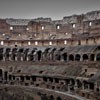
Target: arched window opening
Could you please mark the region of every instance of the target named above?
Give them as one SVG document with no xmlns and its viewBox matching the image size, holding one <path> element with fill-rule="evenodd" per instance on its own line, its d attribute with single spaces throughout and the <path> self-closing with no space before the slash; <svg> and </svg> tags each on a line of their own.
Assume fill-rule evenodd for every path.
<svg viewBox="0 0 100 100">
<path fill-rule="evenodd" d="M 91 74 L 90 77 L 94 76 L 94 74 Z"/>
<path fill-rule="evenodd" d="M 8 72 L 6 70 L 4 73 L 4 79 L 7 80 L 7 76 Z"/>
<path fill-rule="evenodd" d="M 20 80 L 23 81 L 24 81 L 24 76 L 20 76 Z"/>
<path fill-rule="evenodd" d="M 3 54 L 0 54 L 0 61 L 3 60 Z"/>
<path fill-rule="evenodd" d="M 88 55 L 84 54 L 83 57 L 83 61 L 88 61 Z"/>
<path fill-rule="evenodd" d="M 52 94 L 50 97 L 50 100 L 54 100 L 54 96 Z"/>
<path fill-rule="evenodd" d="M 62 100 L 61 97 L 57 97 L 57 100 Z"/>
<path fill-rule="evenodd" d="M 90 85 L 90 89 L 93 90 L 94 90 L 94 84 L 92 83 L 88 84 Z"/>
<path fill-rule="evenodd" d="M 60 55 L 56 55 L 56 60 L 60 61 L 61 60 L 61 56 Z"/>
<path fill-rule="evenodd" d="M 69 55 L 69 61 L 74 61 L 74 56 L 73 55 Z"/>
<path fill-rule="evenodd" d="M 90 55 L 90 60 L 93 61 L 94 61 L 94 59 L 95 55 L 93 54 Z"/>
<path fill-rule="evenodd" d="M 3 71 L 2 73 L 2 69 L 0 69 L 0 77 L 2 77 Z"/>
<path fill-rule="evenodd" d="M 96 61 L 100 61 L 100 54 L 97 54 L 96 59 Z"/>
<path fill-rule="evenodd" d="M 62 56 L 64 61 L 67 61 L 67 53 L 64 53 Z"/>
<path fill-rule="evenodd" d="M 37 57 L 38 61 L 40 61 L 42 56 L 42 52 L 40 51 L 38 51 L 37 53 L 38 59 Z"/>
<path fill-rule="evenodd" d="M 34 59 L 33 55 L 31 53 L 30 57 L 30 61 L 33 61 Z"/>
<path fill-rule="evenodd" d="M 77 61 L 80 61 L 81 56 L 78 54 L 75 56 L 75 60 Z"/>
<path fill-rule="evenodd" d="M 14 54 L 13 53 L 12 58 L 15 62 L 16 55 Z"/>
</svg>

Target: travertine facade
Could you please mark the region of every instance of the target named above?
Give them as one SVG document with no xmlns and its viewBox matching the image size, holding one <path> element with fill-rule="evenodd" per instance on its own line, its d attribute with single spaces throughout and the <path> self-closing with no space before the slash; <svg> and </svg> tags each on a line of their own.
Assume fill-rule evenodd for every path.
<svg viewBox="0 0 100 100">
<path fill-rule="evenodd" d="M 100 11 L 94 11 L 86 14 L 78 15 L 74 15 L 65 17 L 61 20 L 53 20 L 50 18 L 25 19 L 0 19 L 0 82 L 1 86 L 4 85 L 1 89 L 3 91 L 0 96 L 1 100 L 17 100 L 15 99 L 22 100 L 64 100 L 100 100 L 100 43 Z M 13 87 L 18 91 L 23 88 L 24 92 L 22 90 L 22 95 L 19 95 L 18 92 L 13 91 Z M 5 94 L 8 98 L 12 99 L 6 99 Z M 35 95 L 30 95 L 33 93 Z"/>
</svg>

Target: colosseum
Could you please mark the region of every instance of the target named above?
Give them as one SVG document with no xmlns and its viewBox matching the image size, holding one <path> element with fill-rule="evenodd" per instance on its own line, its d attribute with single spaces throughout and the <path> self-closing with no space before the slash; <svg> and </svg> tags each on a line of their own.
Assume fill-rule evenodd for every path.
<svg viewBox="0 0 100 100">
<path fill-rule="evenodd" d="M 47 18 L 25 19 L 16 19 L 10 18 L 4 19 L 0 19 L 0 100 L 100 100 L 100 10 L 96 11 L 89 12 L 85 14 L 68 16 L 63 17 L 62 20 L 52 20 L 51 18 Z"/>
</svg>

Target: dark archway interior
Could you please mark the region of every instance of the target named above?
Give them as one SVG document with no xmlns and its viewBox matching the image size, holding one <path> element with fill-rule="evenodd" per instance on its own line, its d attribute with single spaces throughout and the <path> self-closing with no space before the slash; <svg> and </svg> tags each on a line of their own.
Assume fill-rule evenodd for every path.
<svg viewBox="0 0 100 100">
<path fill-rule="evenodd" d="M 75 60 L 77 61 L 80 61 L 81 56 L 78 54 L 75 56 Z"/>
<path fill-rule="evenodd" d="M 63 60 L 66 61 L 67 61 L 67 53 L 65 53 L 61 56 L 63 56 Z"/>
<path fill-rule="evenodd" d="M 2 73 L 2 69 L 0 69 L 0 77 L 2 77 L 3 71 Z"/>
<path fill-rule="evenodd" d="M 73 55 L 69 55 L 69 59 L 70 61 L 74 61 L 74 56 Z"/>
<path fill-rule="evenodd" d="M 84 54 L 83 56 L 83 60 L 88 60 L 88 55 Z"/>
<path fill-rule="evenodd" d="M 94 61 L 94 56 L 95 58 L 94 54 L 91 54 L 90 56 L 90 60 L 93 61 Z"/>
<path fill-rule="evenodd" d="M 42 56 L 42 52 L 40 51 L 37 52 L 38 57 L 38 61 L 40 61 Z"/>
<path fill-rule="evenodd" d="M 100 54 L 97 54 L 96 61 L 100 61 Z"/>
</svg>

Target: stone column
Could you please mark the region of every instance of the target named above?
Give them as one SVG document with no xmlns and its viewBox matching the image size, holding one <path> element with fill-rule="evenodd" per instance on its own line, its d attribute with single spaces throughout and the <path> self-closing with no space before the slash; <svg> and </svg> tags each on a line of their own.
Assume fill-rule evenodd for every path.
<svg viewBox="0 0 100 100">
<path fill-rule="evenodd" d="M 26 60 L 27 61 L 29 61 L 29 55 L 27 55 Z"/>
<path fill-rule="evenodd" d="M 18 61 L 17 54 L 15 57 L 15 61 Z"/>
<path fill-rule="evenodd" d="M 23 61 L 23 57 L 21 55 L 21 61 Z"/>
<path fill-rule="evenodd" d="M 82 83 L 82 90 L 86 89 L 84 87 L 84 83 Z"/>
<path fill-rule="evenodd" d="M 80 61 L 83 61 L 83 58 L 81 54 Z"/>
<path fill-rule="evenodd" d="M 3 61 L 7 60 L 5 59 L 5 55 L 3 53 Z"/>
<path fill-rule="evenodd" d="M 96 57 L 97 55 L 94 56 L 94 61 L 96 61 Z"/>
</svg>

